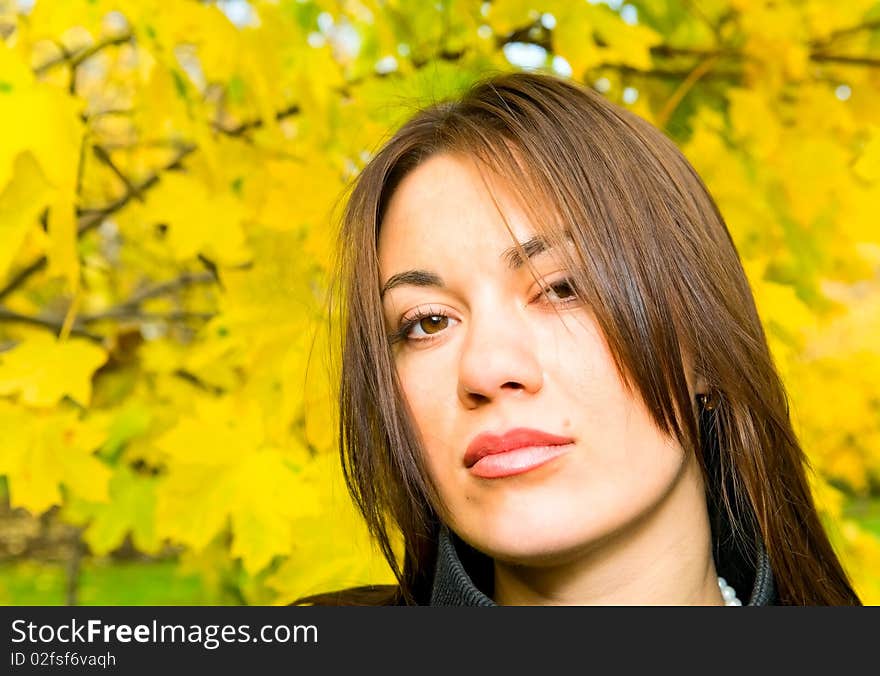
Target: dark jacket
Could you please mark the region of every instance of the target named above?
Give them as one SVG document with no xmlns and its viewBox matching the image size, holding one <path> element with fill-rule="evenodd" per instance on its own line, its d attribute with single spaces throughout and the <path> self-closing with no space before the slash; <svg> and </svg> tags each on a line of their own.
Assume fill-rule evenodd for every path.
<svg viewBox="0 0 880 676">
<path fill-rule="evenodd" d="M 434 577 L 431 591 L 430 606 L 495 606 L 494 601 L 483 591 L 492 589 L 493 568 L 491 559 L 473 549 L 444 527 L 440 531 Z M 754 564 L 750 564 L 738 552 L 728 551 L 724 560 L 715 560 L 718 573 L 737 589 L 751 589 L 748 606 L 775 605 L 776 599 L 774 581 L 768 558 L 762 546 L 760 547 Z"/>
<path fill-rule="evenodd" d="M 437 541 L 437 551 L 432 578 L 424 581 L 416 595 L 419 605 L 444 606 L 496 606 L 486 591 L 494 588 L 492 559 L 472 548 L 445 527 L 441 525 Z M 778 600 L 769 560 L 760 541 L 750 557 L 743 553 L 742 549 L 733 545 L 734 540 L 729 537 L 715 538 L 714 557 L 718 574 L 723 577 L 737 590 L 750 590 L 747 606 L 778 605 Z M 406 605 L 397 585 L 367 585 L 302 598 L 290 605 L 328 605 L 332 606 L 367 605 Z"/>
</svg>

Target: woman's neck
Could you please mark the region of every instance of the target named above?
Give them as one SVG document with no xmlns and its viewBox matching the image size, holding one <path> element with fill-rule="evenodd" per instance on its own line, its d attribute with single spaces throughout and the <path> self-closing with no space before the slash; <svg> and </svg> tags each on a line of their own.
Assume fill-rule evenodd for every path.
<svg viewBox="0 0 880 676">
<path fill-rule="evenodd" d="M 719 589 L 711 547 L 711 536 L 701 476 L 696 461 L 687 463 L 674 487 L 648 516 L 600 542 L 591 543 L 559 564 L 550 566 L 524 566 L 495 561 L 493 598 L 499 605 L 725 605 Z"/>
</svg>

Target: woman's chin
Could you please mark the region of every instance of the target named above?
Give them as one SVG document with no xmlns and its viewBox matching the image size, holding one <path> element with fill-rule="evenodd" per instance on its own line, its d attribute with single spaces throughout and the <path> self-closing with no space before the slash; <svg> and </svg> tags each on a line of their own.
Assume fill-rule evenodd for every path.
<svg viewBox="0 0 880 676">
<path fill-rule="evenodd" d="M 600 534 L 574 533 L 563 525 L 557 528 L 536 530 L 519 526 L 476 533 L 469 538 L 466 533 L 464 538 L 471 546 L 499 562 L 513 565 L 541 567 L 563 565 L 582 555 L 600 538 Z"/>
</svg>

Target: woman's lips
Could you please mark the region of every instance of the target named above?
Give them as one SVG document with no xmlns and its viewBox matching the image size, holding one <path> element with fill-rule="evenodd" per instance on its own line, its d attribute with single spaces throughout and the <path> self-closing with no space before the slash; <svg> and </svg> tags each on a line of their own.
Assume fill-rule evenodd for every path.
<svg viewBox="0 0 880 676">
<path fill-rule="evenodd" d="M 483 478 L 499 478 L 523 473 L 534 469 L 567 452 L 574 442 L 572 438 L 555 435 L 538 430 L 523 428 L 515 428 L 501 435 L 481 433 L 470 442 L 464 457 L 464 464 L 473 475 Z"/>
<path fill-rule="evenodd" d="M 524 473 L 536 468 L 567 452 L 568 452 L 570 444 L 565 445 L 543 446 L 533 446 L 484 456 L 468 469 L 474 475 L 481 478 L 500 478 Z"/>
</svg>

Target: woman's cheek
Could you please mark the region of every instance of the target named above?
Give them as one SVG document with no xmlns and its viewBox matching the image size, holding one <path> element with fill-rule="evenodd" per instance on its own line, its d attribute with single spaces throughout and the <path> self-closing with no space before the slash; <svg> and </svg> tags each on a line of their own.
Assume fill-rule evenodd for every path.
<svg viewBox="0 0 880 676">
<path fill-rule="evenodd" d="M 441 393 L 442 387 L 438 379 L 439 375 L 429 359 L 409 359 L 403 366 L 398 368 L 398 373 L 403 389 L 403 393 L 415 419 L 414 421 L 419 431 L 423 436 L 430 432 L 435 426 L 438 410 L 445 398 Z"/>
<path fill-rule="evenodd" d="M 437 474 L 448 461 L 445 457 L 457 446 L 457 440 L 452 436 L 457 428 L 456 422 L 457 410 L 457 370 L 451 362 L 442 360 L 441 354 L 410 355 L 406 361 L 398 363 L 398 373 L 405 397 L 428 458 L 428 464 L 432 466 L 432 474 Z"/>
</svg>

